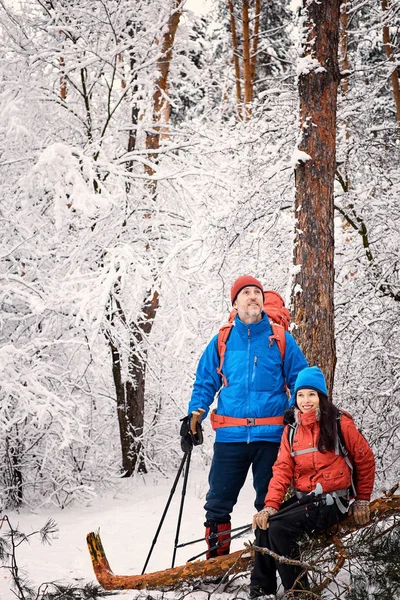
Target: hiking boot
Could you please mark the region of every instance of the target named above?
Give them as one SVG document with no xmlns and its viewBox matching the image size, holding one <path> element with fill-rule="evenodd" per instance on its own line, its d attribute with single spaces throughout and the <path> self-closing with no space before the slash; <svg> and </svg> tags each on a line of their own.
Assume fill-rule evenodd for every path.
<svg viewBox="0 0 400 600">
<path fill-rule="evenodd" d="M 257 599 L 257 598 L 261 600 L 275 600 L 277 595 L 267 592 L 264 588 L 260 587 L 250 587 L 249 594 L 249 598 L 252 600 Z"/>
<path fill-rule="evenodd" d="M 204 524 L 206 528 L 205 535 L 208 548 L 209 549 L 206 554 L 206 559 L 214 558 L 220 556 L 229 554 L 230 550 L 230 544 L 231 524 L 230 522 L 222 523 L 215 521 L 207 520 Z"/>
</svg>

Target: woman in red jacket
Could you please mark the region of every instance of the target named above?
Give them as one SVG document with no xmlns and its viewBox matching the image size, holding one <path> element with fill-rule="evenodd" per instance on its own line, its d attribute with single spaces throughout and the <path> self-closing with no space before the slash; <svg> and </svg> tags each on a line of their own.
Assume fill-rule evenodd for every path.
<svg viewBox="0 0 400 600">
<path fill-rule="evenodd" d="M 299 558 L 297 540 L 305 533 L 320 532 L 339 522 L 347 513 L 350 500 L 355 496 L 352 506 L 355 523 L 366 524 L 369 520 L 369 503 L 374 483 L 375 463 L 372 451 L 364 437 L 357 429 L 350 415 L 341 413 L 329 400 L 324 375 L 318 367 L 311 367 L 300 371 L 295 384 L 295 407 L 286 420 L 288 424 L 284 431 L 277 460 L 273 468 L 273 474 L 265 500 L 265 508 L 255 515 L 253 521 L 256 537 L 256 545 L 268 548 L 279 555 L 294 558 Z M 300 598 L 289 591 L 307 588 L 307 576 L 303 575 L 301 568 L 275 561 L 271 556 L 257 552 L 250 582 L 250 598 L 265 596 L 274 598 L 277 589 L 276 574 L 277 569 L 287 594 L 286 598 Z M 340 419 L 340 428 L 348 456 L 344 457 L 339 448 L 337 419 Z M 297 495 L 282 504 L 285 495 L 292 482 Z M 355 495 L 352 489 L 352 467 L 355 475 Z M 289 435 L 289 428 L 293 428 L 293 433 Z"/>
</svg>

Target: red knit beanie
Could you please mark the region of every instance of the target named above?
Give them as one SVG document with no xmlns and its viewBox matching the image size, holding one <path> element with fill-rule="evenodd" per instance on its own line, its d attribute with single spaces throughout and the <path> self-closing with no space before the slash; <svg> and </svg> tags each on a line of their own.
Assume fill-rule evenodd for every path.
<svg viewBox="0 0 400 600">
<path fill-rule="evenodd" d="M 231 297 L 232 305 L 235 301 L 237 296 L 242 289 L 248 286 L 253 286 L 259 288 L 263 293 L 263 286 L 258 280 L 251 276 L 241 276 L 234 282 L 231 288 Z"/>
</svg>

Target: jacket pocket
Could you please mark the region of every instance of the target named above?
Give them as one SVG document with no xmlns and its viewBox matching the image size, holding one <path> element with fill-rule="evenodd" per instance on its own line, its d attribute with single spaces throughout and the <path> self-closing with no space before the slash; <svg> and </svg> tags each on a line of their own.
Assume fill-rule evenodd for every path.
<svg viewBox="0 0 400 600">
<path fill-rule="evenodd" d="M 337 489 L 343 489 L 349 486 L 351 482 L 350 472 L 346 465 L 339 468 L 324 470 L 323 473 L 323 479 L 330 491 Z"/>
</svg>

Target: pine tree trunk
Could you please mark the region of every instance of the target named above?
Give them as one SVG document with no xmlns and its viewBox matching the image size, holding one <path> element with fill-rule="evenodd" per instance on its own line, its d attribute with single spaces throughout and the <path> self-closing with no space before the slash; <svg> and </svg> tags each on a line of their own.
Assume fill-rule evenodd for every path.
<svg viewBox="0 0 400 600">
<path fill-rule="evenodd" d="M 302 9 L 306 39 L 304 43 L 304 58 L 309 57 L 308 67 L 299 77 L 300 115 L 301 138 L 298 148 L 311 158 L 299 161 L 296 170 L 296 197 L 295 204 L 297 224 L 295 237 L 294 264 L 297 268 L 294 277 L 292 295 L 293 315 L 297 328 L 294 332 L 310 365 L 319 365 L 327 378 L 328 390 L 332 390 L 336 357 L 334 330 L 334 181 L 336 166 L 336 121 L 337 93 L 340 76 L 338 61 L 339 26 L 340 18 L 340 0 L 326 0 L 322 2 L 307 2 L 307 7 Z"/>
</svg>

